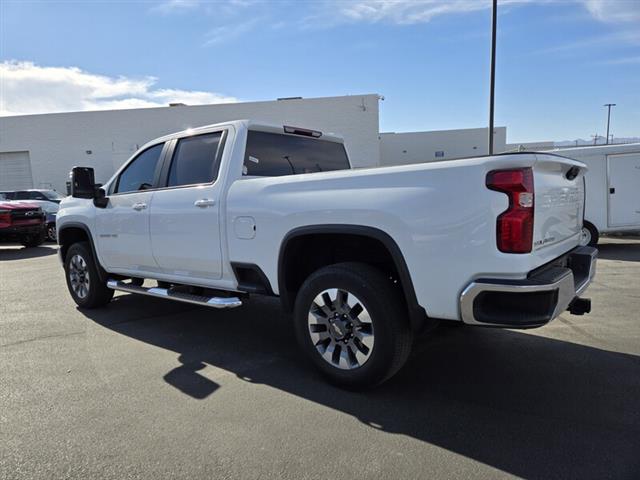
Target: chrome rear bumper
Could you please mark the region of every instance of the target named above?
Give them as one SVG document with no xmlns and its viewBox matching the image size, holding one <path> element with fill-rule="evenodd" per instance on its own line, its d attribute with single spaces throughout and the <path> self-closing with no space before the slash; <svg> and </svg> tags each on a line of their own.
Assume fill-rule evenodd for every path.
<svg viewBox="0 0 640 480">
<path fill-rule="evenodd" d="M 530 272 L 525 280 L 478 279 L 470 283 L 463 291 L 460 297 L 460 311 L 463 322 L 471 325 L 498 326 L 512 328 L 532 328 L 546 324 L 568 309 L 574 300 L 585 291 L 595 275 L 597 255 L 597 249 L 590 247 L 578 247 L 547 265 Z"/>
</svg>

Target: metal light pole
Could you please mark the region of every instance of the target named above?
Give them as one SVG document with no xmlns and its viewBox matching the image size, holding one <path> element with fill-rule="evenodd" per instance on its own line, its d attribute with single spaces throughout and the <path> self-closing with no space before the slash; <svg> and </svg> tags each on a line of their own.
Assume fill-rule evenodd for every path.
<svg viewBox="0 0 640 480">
<path fill-rule="evenodd" d="M 616 106 L 616 104 L 608 103 L 610 104 L 605 104 L 604 106 L 608 108 L 607 128 L 606 135 L 606 143 L 608 146 L 610 135 L 609 136 L 610 119 L 611 107 L 614 106 Z"/>
<path fill-rule="evenodd" d="M 489 117 L 488 148 L 488 154 L 493 156 L 494 150 L 494 137 L 493 133 L 494 127 L 494 114 L 495 92 L 495 71 L 496 49 L 497 12 L 497 0 L 493 0 L 492 5 L 492 28 L 490 78 L 490 94 Z"/>
</svg>

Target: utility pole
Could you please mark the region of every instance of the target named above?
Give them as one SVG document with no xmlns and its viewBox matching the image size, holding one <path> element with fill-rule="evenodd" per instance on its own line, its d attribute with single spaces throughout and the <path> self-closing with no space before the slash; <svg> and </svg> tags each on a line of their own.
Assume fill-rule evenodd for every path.
<svg viewBox="0 0 640 480">
<path fill-rule="evenodd" d="M 492 0 L 492 31 L 490 69 L 490 95 L 489 118 L 488 145 L 488 154 L 493 156 L 494 150 L 494 137 L 493 133 L 494 127 L 494 114 L 495 92 L 495 73 L 496 51 L 496 41 L 497 19 L 497 0 Z"/>
<path fill-rule="evenodd" d="M 616 106 L 616 104 L 609 103 L 604 105 L 604 106 L 608 108 L 607 126 L 606 137 L 606 143 L 608 146 L 610 137 L 609 134 L 610 120 L 611 108 L 612 106 Z"/>
</svg>

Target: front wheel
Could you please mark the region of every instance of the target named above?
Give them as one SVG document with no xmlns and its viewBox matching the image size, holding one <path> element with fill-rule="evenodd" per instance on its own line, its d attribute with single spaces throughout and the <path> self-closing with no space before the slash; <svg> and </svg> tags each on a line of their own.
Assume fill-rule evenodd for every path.
<svg viewBox="0 0 640 480">
<path fill-rule="evenodd" d="M 413 335 L 409 327 L 406 310 L 395 285 L 380 271 L 368 265 L 359 263 L 343 263 L 325 267 L 315 272 L 305 281 L 297 295 L 294 313 L 295 328 L 299 344 L 310 359 L 331 382 L 350 388 L 365 388 L 380 384 L 396 373 L 405 363 L 410 353 Z"/>
<path fill-rule="evenodd" d="M 57 242 L 57 238 L 56 227 L 55 221 L 47 225 L 46 234 L 48 240 L 52 242 Z"/>
<path fill-rule="evenodd" d="M 45 232 L 44 232 L 23 235 L 20 239 L 20 243 L 27 248 L 31 248 L 36 247 L 44 243 L 45 239 Z"/>
<path fill-rule="evenodd" d="M 89 244 L 85 242 L 73 244 L 67 251 L 65 262 L 65 272 L 68 289 L 74 301 L 79 307 L 88 308 L 95 308 L 106 304 L 110 301 L 114 294 L 114 290 L 108 288 L 105 283 L 100 280 L 97 269 L 96 263 L 92 254 Z"/>
</svg>

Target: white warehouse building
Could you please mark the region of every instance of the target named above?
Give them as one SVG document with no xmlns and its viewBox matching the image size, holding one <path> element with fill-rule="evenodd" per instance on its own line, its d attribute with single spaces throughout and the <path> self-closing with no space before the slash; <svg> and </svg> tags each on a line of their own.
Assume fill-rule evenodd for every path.
<svg viewBox="0 0 640 480">
<path fill-rule="evenodd" d="M 379 133 L 379 94 L 359 95 L 304 99 L 294 98 L 270 101 L 188 106 L 182 104 L 167 107 L 29 115 L 0 117 L 0 191 L 32 188 L 55 189 L 65 193 L 69 172 L 74 165 L 94 167 L 97 182 L 104 183 L 140 146 L 153 139 L 166 134 L 210 124 L 239 119 L 252 119 L 278 125 L 293 125 L 342 135 L 352 164 L 356 168 L 428 162 L 485 155 L 488 149 L 487 128 L 398 133 Z M 495 153 L 517 149 L 506 143 L 506 127 L 495 127 L 494 132 Z"/>
<path fill-rule="evenodd" d="M 35 188 L 52 188 L 64 193 L 69 172 L 74 165 L 94 167 L 97 182 L 103 183 L 143 144 L 162 135 L 204 125 L 239 119 L 252 119 L 280 125 L 299 126 L 342 135 L 353 165 L 359 167 L 379 165 L 379 96 L 375 94 L 306 99 L 295 98 L 272 101 L 189 106 L 181 105 L 166 107 L 0 117 L 0 190 Z"/>
<path fill-rule="evenodd" d="M 488 128 L 463 129 L 399 133 L 392 132 L 380 134 L 380 151 L 381 165 L 398 165 L 429 162 L 472 157 L 480 155 L 486 155 L 488 151 Z M 494 132 L 494 152 L 499 153 L 506 151 L 506 127 L 495 127 Z"/>
</svg>

